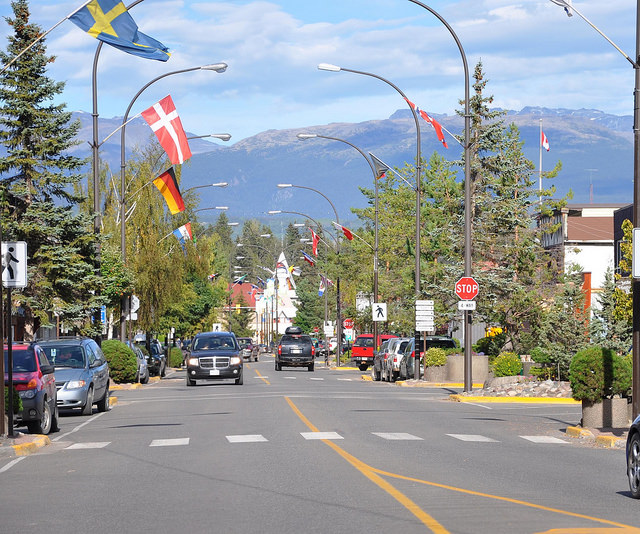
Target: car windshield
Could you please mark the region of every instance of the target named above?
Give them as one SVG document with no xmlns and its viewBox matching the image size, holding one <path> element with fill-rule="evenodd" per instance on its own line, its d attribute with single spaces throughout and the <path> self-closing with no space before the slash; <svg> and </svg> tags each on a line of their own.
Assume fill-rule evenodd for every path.
<svg viewBox="0 0 640 534">
<path fill-rule="evenodd" d="M 17 349 L 14 347 L 12 351 L 13 367 L 13 372 L 36 372 L 36 366 L 35 357 L 33 349 L 29 348 L 23 349 Z M 8 368 L 8 353 L 5 348 L 4 357 L 5 373 Z"/>
<path fill-rule="evenodd" d="M 231 350 L 236 349 L 236 345 L 232 336 L 204 336 L 194 339 L 192 351 L 207 350 Z"/>
<path fill-rule="evenodd" d="M 44 346 L 43 348 L 50 362 L 57 368 L 76 368 L 80 369 L 85 367 L 85 356 L 80 346 L 62 346 Z"/>
<path fill-rule="evenodd" d="M 373 347 L 374 343 L 373 342 L 373 338 L 371 337 L 360 337 L 355 340 L 355 341 L 353 345 L 355 347 Z"/>
</svg>

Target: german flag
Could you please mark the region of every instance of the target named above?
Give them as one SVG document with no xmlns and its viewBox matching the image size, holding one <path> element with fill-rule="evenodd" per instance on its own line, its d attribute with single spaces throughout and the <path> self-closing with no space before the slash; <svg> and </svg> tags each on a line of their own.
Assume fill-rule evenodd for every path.
<svg viewBox="0 0 640 534">
<path fill-rule="evenodd" d="M 165 199 L 169 209 L 173 215 L 185 210 L 185 206 L 175 177 L 174 167 L 170 167 L 169 169 L 156 178 L 153 182 Z"/>
</svg>

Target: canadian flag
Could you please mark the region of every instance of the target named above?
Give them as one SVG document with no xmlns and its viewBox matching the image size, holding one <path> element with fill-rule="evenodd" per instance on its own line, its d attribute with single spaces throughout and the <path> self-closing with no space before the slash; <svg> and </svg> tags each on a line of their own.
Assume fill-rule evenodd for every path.
<svg viewBox="0 0 640 534">
<path fill-rule="evenodd" d="M 442 128 L 440 124 L 433 118 L 429 116 L 426 112 L 422 110 L 415 104 L 409 100 L 405 98 L 407 102 L 414 110 L 417 113 L 427 122 L 433 126 L 437 136 L 438 140 L 442 143 L 445 148 L 448 148 Z"/>
<path fill-rule="evenodd" d="M 548 139 L 544 133 L 543 131 L 541 134 L 541 146 L 548 151 L 550 150 L 550 147 Z"/>
<path fill-rule="evenodd" d="M 314 231 L 314 230 L 310 228 L 310 229 L 312 236 L 312 251 L 315 257 L 316 255 L 317 257 L 317 251 L 318 243 L 320 238 L 319 237 Z"/>
<path fill-rule="evenodd" d="M 161 145 L 164 149 L 173 165 L 181 164 L 192 156 L 184 130 L 174 104 L 170 95 L 169 95 L 141 113 L 142 116 L 155 133 Z"/>
</svg>

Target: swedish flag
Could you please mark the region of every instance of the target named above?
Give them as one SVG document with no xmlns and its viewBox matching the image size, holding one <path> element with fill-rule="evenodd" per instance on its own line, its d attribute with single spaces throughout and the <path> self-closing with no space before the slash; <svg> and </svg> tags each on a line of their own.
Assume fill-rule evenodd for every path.
<svg viewBox="0 0 640 534">
<path fill-rule="evenodd" d="M 92 0 L 83 7 L 73 14 L 70 18 L 76 25 L 94 37 L 108 44 L 125 52 L 145 58 L 166 61 L 169 57 L 168 48 L 158 41 L 138 31 L 138 27 L 122 2 L 117 0 Z"/>
</svg>

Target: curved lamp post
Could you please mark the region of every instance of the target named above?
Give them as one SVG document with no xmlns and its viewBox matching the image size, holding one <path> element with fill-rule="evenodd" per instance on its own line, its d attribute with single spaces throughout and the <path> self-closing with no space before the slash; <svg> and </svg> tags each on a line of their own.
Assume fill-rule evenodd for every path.
<svg viewBox="0 0 640 534">
<path fill-rule="evenodd" d="M 338 141 L 346 144 L 358 151 L 367 162 L 373 174 L 375 190 L 374 205 L 374 248 L 373 246 L 374 262 L 373 273 L 374 277 L 373 284 L 374 302 L 378 302 L 378 247 L 379 243 L 378 236 L 378 217 L 379 213 L 378 194 L 378 180 L 388 169 L 386 166 L 377 170 L 376 159 L 373 163 L 360 148 L 345 139 L 317 134 L 309 133 L 298 133 L 297 138 L 301 140 L 319 138 Z M 378 322 L 373 320 L 373 336 L 375 349 L 378 350 Z"/>
<path fill-rule="evenodd" d="M 121 163 L 120 170 L 121 180 L 120 199 L 121 207 L 121 254 L 122 262 L 125 263 L 126 259 L 126 247 L 125 226 L 124 222 L 125 218 L 126 206 L 124 195 L 126 186 L 125 181 L 125 139 L 126 125 L 128 121 L 129 112 L 139 96 L 151 85 L 160 80 L 169 76 L 199 70 L 211 70 L 220 73 L 224 72 L 227 67 L 227 63 L 217 63 L 213 64 L 172 71 L 159 76 L 153 79 L 142 87 L 131 100 L 123 117 L 121 128 Z M 123 297 L 121 309 L 120 328 L 120 333 L 121 341 L 125 341 L 126 336 L 124 314 L 124 297 Z M 94 207 L 99 228 L 99 192 L 94 191 Z M 96 211 L 95 200 L 98 197 L 98 206 Z M 93 156 L 97 159 L 97 154 Z"/>
<path fill-rule="evenodd" d="M 421 216 L 421 135 L 420 126 L 417 113 L 409 103 L 409 101 L 403 91 L 390 81 L 376 74 L 346 68 L 326 63 L 322 63 L 318 65 L 318 69 L 333 72 L 343 71 L 372 77 L 382 81 L 390 86 L 400 94 L 408 105 L 414 119 L 416 130 L 416 165 L 415 170 L 416 192 L 416 222 L 415 239 L 416 243 L 415 250 L 415 301 L 419 300 L 421 296 L 420 263 L 420 254 L 421 246 L 420 244 Z M 416 368 L 418 371 L 414 376 L 419 377 L 419 363 L 416 357 Z M 416 332 L 416 341 L 419 341 L 419 334 Z"/>
<path fill-rule="evenodd" d="M 464 110 L 464 158 L 465 180 L 465 204 L 464 223 L 465 227 L 464 240 L 464 273 L 467 277 L 472 275 L 472 235 L 471 228 L 472 222 L 470 152 L 470 122 L 471 118 L 470 109 L 469 71 L 466 56 L 460 40 L 453 29 L 442 16 L 430 7 L 417 0 L 408 0 L 411 2 L 427 10 L 439 19 L 453 37 L 460 52 L 464 70 L 465 95 Z M 472 390 L 471 330 L 471 322 L 472 316 L 470 310 L 464 310 L 464 392 Z"/>
</svg>

